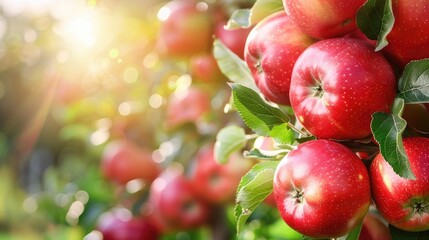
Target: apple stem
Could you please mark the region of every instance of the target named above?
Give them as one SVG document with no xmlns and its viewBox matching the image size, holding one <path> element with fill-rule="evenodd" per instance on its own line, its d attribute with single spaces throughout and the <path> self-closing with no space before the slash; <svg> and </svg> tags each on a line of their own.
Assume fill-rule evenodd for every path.
<svg viewBox="0 0 429 240">
<path fill-rule="evenodd" d="M 324 90 L 321 83 L 320 83 L 315 87 L 314 88 L 314 96 L 320 98 L 322 98 L 324 94 Z"/>
<path fill-rule="evenodd" d="M 256 70 L 257 68 L 257 73 L 259 74 L 263 73 L 262 65 L 261 61 L 258 60 L 255 66 Z"/>
<path fill-rule="evenodd" d="M 287 122 L 287 126 L 291 129 L 298 133 L 303 137 L 309 137 L 309 135 L 305 132 L 299 129 L 289 122 Z"/>
<path fill-rule="evenodd" d="M 302 203 L 304 199 L 304 191 L 296 189 L 295 195 L 292 197 L 295 198 L 295 203 L 298 204 Z"/>
</svg>

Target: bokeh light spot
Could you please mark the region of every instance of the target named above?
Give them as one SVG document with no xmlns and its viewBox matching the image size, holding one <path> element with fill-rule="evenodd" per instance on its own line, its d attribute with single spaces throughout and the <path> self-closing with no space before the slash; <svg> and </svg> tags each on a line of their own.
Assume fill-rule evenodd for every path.
<svg viewBox="0 0 429 240">
<path fill-rule="evenodd" d="M 37 201 L 32 197 L 28 197 L 30 198 L 25 199 L 23 203 L 23 209 L 27 212 L 29 213 L 33 213 L 37 211 L 38 207 Z"/>
<path fill-rule="evenodd" d="M 176 87 L 175 94 L 179 96 L 185 93 L 187 93 L 186 92 L 192 83 L 192 77 L 188 74 L 184 74 L 178 78 L 176 82 Z"/>
<path fill-rule="evenodd" d="M 86 191 L 81 190 L 77 192 L 76 192 L 75 196 L 76 200 L 82 202 L 84 204 L 86 204 L 89 200 L 89 195 Z"/>
<path fill-rule="evenodd" d="M 135 193 L 142 190 L 145 186 L 145 184 L 143 180 L 141 179 L 136 179 L 129 181 L 126 185 L 126 191 L 131 194 Z"/>
<path fill-rule="evenodd" d="M 73 226 L 77 225 L 80 216 L 84 211 L 85 207 L 83 203 L 79 201 L 76 201 L 72 203 L 66 215 L 66 220 L 69 224 Z"/>
<path fill-rule="evenodd" d="M 167 6 L 166 8 L 165 6 L 161 8 L 158 12 L 157 16 L 158 20 L 162 21 L 166 21 L 169 17 L 171 13 L 171 11 Z"/>
<path fill-rule="evenodd" d="M 205 2 L 198 2 L 196 6 L 197 10 L 203 12 L 208 10 L 208 4 Z"/>
<path fill-rule="evenodd" d="M 144 67 L 148 68 L 149 69 L 155 67 L 159 59 L 157 54 L 155 53 L 151 53 L 147 55 L 146 55 L 143 60 L 143 63 Z"/>
<path fill-rule="evenodd" d="M 139 73 L 137 69 L 132 67 L 129 67 L 124 71 L 123 76 L 124 81 L 128 83 L 133 83 L 137 81 L 139 76 Z"/>
<path fill-rule="evenodd" d="M 84 237 L 83 240 L 103 240 L 103 236 L 101 232 L 99 231 L 93 230 Z"/>
<path fill-rule="evenodd" d="M 149 103 L 151 107 L 156 109 L 157 108 L 161 107 L 162 103 L 163 103 L 163 99 L 161 95 L 157 94 L 153 94 L 149 99 Z"/>
<path fill-rule="evenodd" d="M 109 57 L 113 59 L 117 58 L 119 55 L 119 50 L 115 48 L 114 48 L 110 50 L 109 53 Z"/>
<path fill-rule="evenodd" d="M 109 139 L 110 135 L 109 131 L 102 129 L 100 129 L 91 134 L 90 138 L 90 142 L 94 145 L 96 146 L 100 145 L 104 143 Z"/>
<path fill-rule="evenodd" d="M 25 42 L 30 43 L 32 43 L 36 41 L 37 39 L 37 33 L 34 29 L 30 29 L 24 32 L 24 38 Z"/>
</svg>

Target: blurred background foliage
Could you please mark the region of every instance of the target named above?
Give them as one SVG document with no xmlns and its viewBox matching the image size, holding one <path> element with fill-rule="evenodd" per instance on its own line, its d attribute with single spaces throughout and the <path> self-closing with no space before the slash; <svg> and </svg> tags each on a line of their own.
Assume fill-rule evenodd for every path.
<svg viewBox="0 0 429 240">
<path fill-rule="evenodd" d="M 100 161 L 104 146 L 110 141 L 125 137 L 152 150 L 157 161 L 165 166 L 174 161 L 186 165 L 199 147 L 209 139 L 213 140 L 220 128 L 232 122 L 242 124 L 235 113 L 224 113 L 224 107 L 229 99 L 229 90 L 225 81 L 210 85 L 192 81 L 188 64 L 185 59 L 164 57 L 154 52 L 159 24 L 156 14 L 165 1 L 151 0 L 0 0 L 0 239 L 89 239 L 97 219 L 102 213 L 120 204 L 132 209 L 139 204 L 139 189 L 121 189 L 104 179 L 100 170 Z M 171 94 L 198 84 L 210 94 L 211 111 L 198 121 L 175 128 L 169 128 L 165 125 L 167 102 Z M 248 225 L 245 239 L 257 239 L 270 231 L 273 237 L 284 227 L 281 220 L 269 227 L 261 227 L 261 221 L 273 223 L 280 218 L 270 207 L 262 207 L 253 218 L 262 219 Z M 173 234 L 163 239 L 207 239 L 207 229 L 200 229 L 194 232 Z M 230 10 L 246 4 L 251 6 L 252 1 L 231 1 L 220 1 Z M 234 231 L 233 205 L 227 207 L 229 226 Z"/>
<path fill-rule="evenodd" d="M 156 144 L 151 134 L 144 138 L 146 132 L 160 126 L 147 126 L 156 122 L 145 120 L 159 105 L 151 107 L 147 99 L 155 93 L 156 80 L 161 81 L 168 73 L 163 73 L 157 56 L 152 51 L 157 28 L 156 14 L 160 1 L 84 1 L 24 0 L 10 1 L 0 1 L 0 189 L 0 239 L 80 239 L 93 228 L 96 218 L 104 211 L 112 206 L 118 198 L 112 186 L 102 178 L 99 165 L 102 148 L 106 142 L 120 134 L 126 134 L 135 139 L 140 139 L 150 145 Z"/>
</svg>

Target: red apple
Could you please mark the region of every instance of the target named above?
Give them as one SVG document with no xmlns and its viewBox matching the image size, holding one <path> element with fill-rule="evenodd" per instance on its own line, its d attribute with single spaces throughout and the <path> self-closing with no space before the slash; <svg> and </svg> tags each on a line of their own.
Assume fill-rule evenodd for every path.
<svg viewBox="0 0 429 240">
<path fill-rule="evenodd" d="M 391 238 L 387 225 L 384 223 L 377 217 L 373 214 L 372 213 L 368 213 L 365 217 L 363 223 L 361 231 L 359 236 L 359 240 L 390 240 Z"/>
<path fill-rule="evenodd" d="M 316 41 L 304 34 L 292 20 L 282 11 L 269 16 L 257 24 L 252 30 L 247 39 L 245 47 L 245 60 L 251 71 L 257 86 L 261 91 L 267 100 L 284 105 L 289 105 L 289 89 L 292 70 L 296 60 L 303 51 L 310 45 Z"/>
<path fill-rule="evenodd" d="M 332 139 L 361 139 L 367 137 L 371 134 L 370 126 L 371 116 L 374 112 L 388 112 L 396 95 L 396 80 L 392 68 L 382 54 L 374 51 L 372 46 L 362 40 L 347 38 L 334 38 L 319 41 L 306 49 L 298 59 L 293 70 L 290 91 L 291 105 L 297 118 L 306 129 L 317 138 Z"/>
<path fill-rule="evenodd" d="M 206 114 L 210 111 L 210 98 L 208 93 L 202 89 L 196 87 L 192 87 L 183 92 L 177 93 L 172 94 L 168 100 L 167 113 L 167 117 L 166 121 L 167 127 L 172 128 L 179 126 L 185 123 L 192 122 L 196 122 L 202 118 Z"/>
<path fill-rule="evenodd" d="M 429 139 L 420 137 L 412 137 L 403 139 L 404 148 L 409 160 L 412 171 L 416 178 L 415 180 L 403 178 L 395 173 L 389 163 L 387 163 L 381 154 L 378 154 L 373 161 L 370 168 L 370 173 L 373 198 L 377 208 L 381 214 L 389 223 L 398 228 L 407 231 L 422 231 L 429 230 L 429 156 L 428 152 L 429 148 Z"/>
<path fill-rule="evenodd" d="M 371 193 L 368 172 L 361 160 L 351 150 L 336 142 L 328 140 L 312 140 L 299 145 L 281 160 L 275 172 L 273 183 L 273 190 L 278 209 L 284 221 L 295 230 L 307 236 L 315 238 L 335 238 L 345 235 L 359 224 L 364 218 L 371 202 Z"/>
<path fill-rule="evenodd" d="M 357 152 L 354 153 L 361 159 L 364 160 L 366 160 L 369 156 L 368 152 L 359 151 Z"/>
<path fill-rule="evenodd" d="M 168 100 L 167 111 L 166 123 L 169 128 L 173 128 L 188 122 L 194 123 L 201 119 L 204 115 L 210 111 L 211 101 L 209 94 L 201 88 L 191 87 L 185 91 L 177 94 L 176 93 L 172 94 Z"/>
<path fill-rule="evenodd" d="M 375 41 L 377 40 L 372 40 L 367 37 L 360 29 L 357 29 L 353 31 L 343 36 L 343 37 L 348 38 L 352 38 L 359 39 L 363 40 L 367 42 L 375 48 L 377 42 Z"/>
<path fill-rule="evenodd" d="M 215 31 L 215 36 L 227 47 L 238 56 L 242 59 L 244 59 L 244 53 L 246 40 L 249 34 L 252 29 L 252 27 L 247 28 L 225 29 L 226 22 L 220 22 L 216 24 Z"/>
<path fill-rule="evenodd" d="M 238 154 L 233 154 L 228 160 L 227 164 L 221 164 L 217 163 L 214 157 L 214 146 L 212 144 L 202 147 L 195 157 L 191 179 L 192 183 L 197 194 L 208 202 L 215 204 L 221 204 L 231 202 L 234 200 L 238 185 L 241 179 L 252 167 L 254 163 L 249 159 L 244 158 Z"/>
<path fill-rule="evenodd" d="M 208 5 L 203 2 L 199 2 L 192 0 L 173 0 L 164 5 L 158 12 L 158 17 L 161 22 L 160 26 L 158 47 L 160 48 L 161 52 L 167 55 L 190 56 L 200 52 L 209 52 L 213 42 L 212 38 L 213 26 L 212 18 L 208 12 Z"/>
<path fill-rule="evenodd" d="M 429 58 L 429 10 L 429 3 L 425 0 L 405 0 L 401 1 L 392 1 L 392 9 L 395 20 L 393 27 L 390 33 L 388 34 L 387 39 L 389 43 L 384 50 L 395 59 L 399 65 L 403 67 L 412 60 L 416 60 L 425 58 Z"/>
<path fill-rule="evenodd" d="M 313 37 L 321 39 L 342 36 L 356 29 L 356 14 L 358 10 L 367 0 L 337 0 L 317 1 L 287 0 L 283 0 L 283 4 L 286 11 L 305 33 Z"/>
<path fill-rule="evenodd" d="M 194 79 L 199 80 L 203 82 L 208 83 L 225 82 L 225 77 L 220 70 L 216 60 L 210 52 L 205 54 L 201 54 L 193 56 L 190 60 L 191 69 L 192 75 Z"/>
<path fill-rule="evenodd" d="M 131 212 L 126 209 L 115 209 L 114 211 L 103 213 L 98 219 L 96 225 L 96 229 L 101 232 L 103 236 L 102 240 L 139 240 L 143 239 L 148 240 L 155 240 L 159 239 L 159 233 L 155 226 L 147 219 L 142 217 L 135 217 L 131 216 Z"/>
<path fill-rule="evenodd" d="M 183 169 L 176 166 L 176 165 L 172 165 L 165 169 L 161 174 L 152 184 L 149 193 L 149 203 L 153 208 L 153 214 L 157 220 L 161 222 L 165 229 L 170 230 L 186 230 L 199 227 L 206 223 L 209 216 L 209 205 L 204 201 L 197 197 L 193 189 L 190 181 L 183 175 Z"/>
<path fill-rule="evenodd" d="M 119 184 L 125 184 L 130 181 L 136 179 L 141 179 L 149 183 L 151 183 L 159 174 L 161 170 L 160 165 L 153 160 L 151 151 L 137 145 L 131 141 L 123 139 L 125 140 L 114 140 L 106 145 L 103 152 L 101 165 L 104 176 L 108 179 Z"/>
</svg>

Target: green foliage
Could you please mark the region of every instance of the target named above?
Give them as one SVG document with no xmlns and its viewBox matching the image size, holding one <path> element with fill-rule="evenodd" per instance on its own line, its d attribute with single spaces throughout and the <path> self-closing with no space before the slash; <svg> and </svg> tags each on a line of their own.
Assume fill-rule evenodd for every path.
<svg viewBox="0 0 429 240">
<path fill-rule="evenodd" d="M 288 226 L 281 218 L 276 221 L 268 226 L 268 231 L 270 238 L 270 239 L 283 240 L 302 240 L 302 235 L 294 230 L 289 226 Z"/>
<path fill-rule="evenodd" d="M 362 32 L 370 39 L 377 40 L 376 52 L 382 49 L 389 44 L 386 38 L 392 29 L 395 21 L 392 9 L 392 0 L 369 0 L 360 8 L 357 14 L 357 25 Z"/>
<path fill-rule="evenodd" d="M 222 164 L 226 163 L 228 161 L 228 157 L 234 152 L 241 150 L 245 146 L 247 139 L 244 130 L 240 127 L 232 125 L 234 126 L 228 126 L 220 130 L 217 135 L 216 140 L 214 152 L 214 156 L 216 161 Z"/>
<path fill-rule="evenodd" d="M 284 11 L 283 3 L 282 0 L 257 0 L 251 9 L 250 13 L 251 13 L 249 18 L 252 25 L 256 24 L 261 21 L 268 16 L 276 12 L 280 11 Z"/>
<path fill-rule="evenodd" d="M 373 114 L 373 118 L 371 124 L 371 129 L 375 139 L 379 143 L 381 153 L 385 159 L 392 167 L 397 174 L 405 178 L 415 179 L 415 177 L 411 170 L 407 156 L 405 152 L 402 140 L 402 133 L 404 132 L 406 125 L 406 121 L 401 117 L 404 106 L 404 101 L 398 97 L 394 103 L 391 114 L 378 112 Z"/>
<path fill-rule="evenodd" d="M 429 102 L 429 59 L 422 59 L 424 60 L 413 61 L 408 64 L 405 68 L 403 74 L 399 80 L 399 91 L 398 97 L 403 98 L 405 103 L 418 103 Z"/>
<path fill-rule="evenodd" d="M 353 229 L 345 236 L 340 238 L 341 240 L 345 239 L 343 240 L 358 240 L 359 238 L 360 233 L 363 225 L 363 222 L 362 222 L 359 224 Z"/>
<path fill-rule="evenodd" d="M 289 150 L 282 149 L 276 150 L 265 150 L 254 148 L 250 149 L 252 150 L 246 151 L 244 152 L 244 156 L 248 158 L 253 158 L 267 160 L 279 160 L 285 156 L 289 151 Z"/>
<path fill-rule="evenodd" d="M 257 0 L 251 9 L 238 9 L 233 12 L 231 17 L 228 22 L 227 29 L 242 28 L 247 28 L 252 26 L 256 24 L 262 20 L 266 17 L 276 12 L 280 11 L 284 11 L 283 4 L 281 0 Z"/>
<path fill-rule="evenodd" d="M 251 10 L 249 9 L 236 9 L 232 14 L 226 26 L 227 29 L 244 28 L 252 27 L 251 26 L 252 24 L 250 20 Z"/>
<path fill-rule="evenodd" d="M 281 143 L 293 143 L 294 139 L 294 132 L 288 127 L 289 117 L 278 108 L 270 105 L 262 99 L 260 95 L 251 89 L 238 84 L 231 84 L 234 104 L 235 107 L 246 124 L 250 128 L 256 133 L 262 136 L 268 136 L 272 137 L 277 141 Z"/>
<path fill-rule="evenodd" d="M 239 234 L 242 230 L 247 220 L 256 208 L 272 191 L 273 186 L 273 182 L 272 182 L 275 170 L 278 164 L 278 161 L 266 161 L 257 164 L 244 176 L 240 182 L 237 193 L 236 199 L 235 216 L 237 220 L 237 233 Z"/>
<path fill-rule="evenodd" d="M 228 77 L 230 81 L 241 84 L 250 88 L 256 91 L 258 91 L 253 79 L 252 75 L 249 69 L 244 61 L 224 45 L 220 40 L 216 39 L 213 44 L 214 44 L 213 49 L 213 54 L 217 61 L 219 67 L 223 74 Z"/>
</svg>

